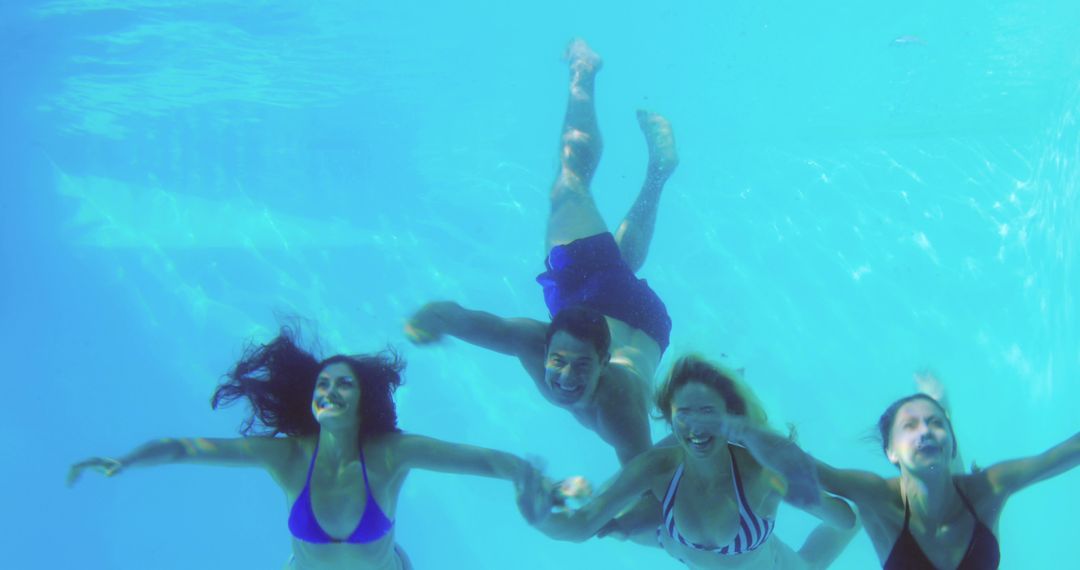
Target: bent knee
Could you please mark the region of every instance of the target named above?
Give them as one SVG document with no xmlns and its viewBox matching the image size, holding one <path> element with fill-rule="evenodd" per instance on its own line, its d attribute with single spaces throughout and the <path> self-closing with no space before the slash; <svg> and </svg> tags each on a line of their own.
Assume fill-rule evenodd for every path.
<svg viewBox="0 0 1080 570">
<path fill-rule="evenodd" d="M 562 142 L 562 149 L 561 158 L 564 165 L 574 171 L 580 176 L 587 176 L 594 170 L 602 151 L 602 145 L 600 137 L 577 129 L 569 129 L 563 133 Z"/>
</svg>

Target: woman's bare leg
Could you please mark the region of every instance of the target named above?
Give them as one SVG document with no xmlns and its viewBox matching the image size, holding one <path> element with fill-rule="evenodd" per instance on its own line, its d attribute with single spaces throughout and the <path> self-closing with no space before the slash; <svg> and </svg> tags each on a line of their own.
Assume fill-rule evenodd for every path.
<svg viewBox="0 0 1080 570">
<path fill-rule="evenodd" d="M 619 226 L 615 235 L 623 259 L 634 272 L 638 271 L 645 261 L 654 231 L 659 200 L 664 185 L 679 163 L 673 134 L 669 121 L 661 115 L 639 109 L 637 116 L 639 124 L 647 142 L 649 155 L 649 163 L 644 183 L 634 203 Z"/>
<path fill-rule="evenodd" d="M 560 170 L 551 191 L 551 209 L 548 221 L 545 251 L 550 251 L 552 247 L 569 243 L 578 239 L 605 232 L 607 228 L 589 191 L 589 186 L 602 152 L 602 140 L 597 124 L 594 102 L 594 89 L 595 77 L 602 65 L 601 59 L 582 39 L 571 41 L 566 53 L 570 71 L 569 97 L 562 131 L 560 159 Z"/>
</svg>

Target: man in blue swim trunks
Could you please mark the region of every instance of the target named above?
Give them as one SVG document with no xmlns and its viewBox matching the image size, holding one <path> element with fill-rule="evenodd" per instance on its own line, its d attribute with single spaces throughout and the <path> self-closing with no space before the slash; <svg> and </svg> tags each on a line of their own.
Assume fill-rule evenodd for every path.
<svg viewBox="0 0 1080 570">
<path fill-rule="evenodd" d="M 570 93 L 562 133 L 560 170 L 551 192 L 551 208 L 546 233 L 547 270 L 537 278 L 553 319 L 550 324 L 528 318 L 504 318 L 481 311 L 470 310 L 452 302 L 433 302 L 419 309 L 406 324 L 406 335 L 416 344 L 429 344 L 449 335 L 498 352 L 518 357 L 545 399 L 564 409 L 614 447 L 621 464 L 652 446 L 648 411 L 652 390 L 651 381 L 670 336 L 671 322 L 663 302 L 635 273 L 644 262 L 654 229 L 661 189 L 679 162 L 669 121 L 657 114 L 638 111 L 638 121 L 648 143 L 649 165 L 641 192 L 614 235 L 607 228 L 588 189 L 603 149 L 594 106 L 594 79 L 603 62 L 584 41 L 576 40 L 569 45 Z"/>
</svg>

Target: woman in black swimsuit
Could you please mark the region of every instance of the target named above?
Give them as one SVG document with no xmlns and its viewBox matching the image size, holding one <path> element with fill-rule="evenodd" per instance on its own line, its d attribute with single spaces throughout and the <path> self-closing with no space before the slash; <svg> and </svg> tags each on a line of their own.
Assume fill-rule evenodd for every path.
<svg viewBox="0 0 1080 570">
<path fill-rule="evenodd" d="M 995 533 L 1002 506 L 1011 495 L 1030 485 L 1068 471 L 1080 464 L 1080 432 L 1040 455 L 1004 462 L 967 475 L 954 473 L 951 463 L 958 450 L 951 422 L 944 408 L 927 394 L 917 394 L 895 401 L 882 415 L 878 424 L 884 451 L 889 460 L 900 469 L 900 477 L 886 479 L 869 472 L 837 469 L 818 463 L 820 480 L 825 490 L 851 500 L 858 506 L 863 523 L 884 568 L 929 570 L 939 568 L 966 570 L 998 568 L 1000 553 Z"/>
</svg>

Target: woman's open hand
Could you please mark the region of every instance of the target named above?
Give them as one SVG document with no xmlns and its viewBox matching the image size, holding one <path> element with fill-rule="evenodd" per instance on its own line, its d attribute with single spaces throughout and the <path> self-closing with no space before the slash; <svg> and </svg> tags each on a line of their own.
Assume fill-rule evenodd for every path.
<svg viewBox="0 0 1080 570">
<path fill-rule="evenodd" d="M 95 457 L 76 463 L 70 467 L 67 479 L 67 484 L 69 487 L 74 485 L 82 475 L 84 471 L 91 470 L 101 473 L 108 478 L 122 472 L 124 465 L 118 460 L 105 457 Z"/>
</svg>

